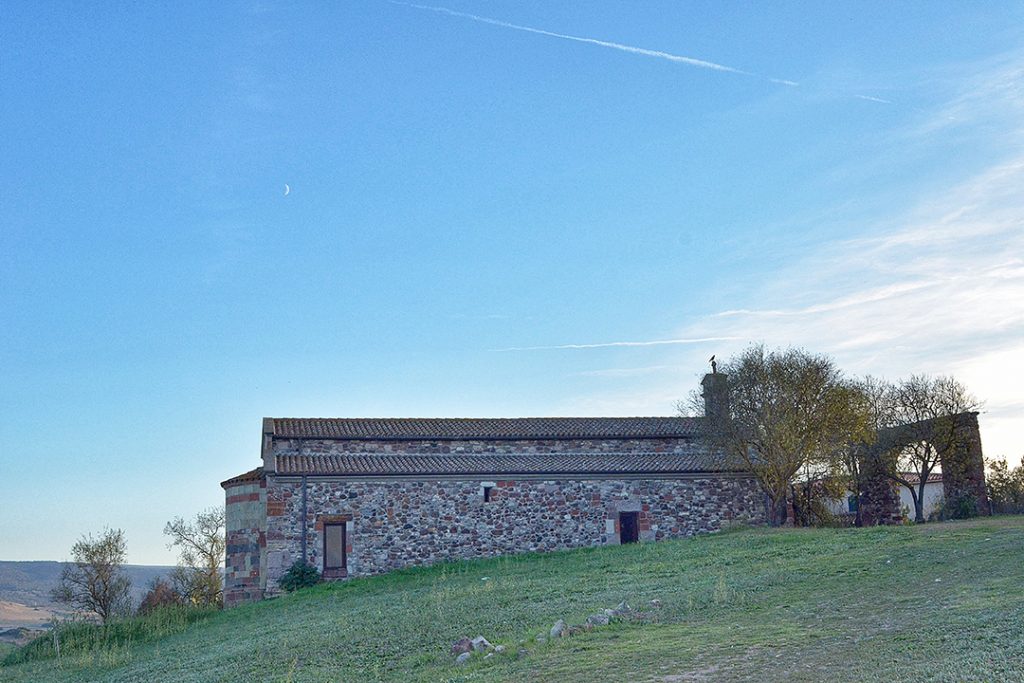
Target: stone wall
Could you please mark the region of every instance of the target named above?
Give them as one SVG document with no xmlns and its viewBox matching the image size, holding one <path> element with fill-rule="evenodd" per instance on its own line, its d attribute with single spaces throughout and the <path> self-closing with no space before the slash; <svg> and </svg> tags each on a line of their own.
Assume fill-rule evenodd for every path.
<svg viewBox="0 0 1024 683">
<path fill-rule="evenodd" d="M 732 522 L 765 522 L 764 499 L 755 482 L 748 477 L 708 476 L 692 479 L 636 480 L 517 480 L 477 481 L 427 480 L 331 481 L 309 477 L 307 483 L 306 543 L 308 561 L 322 569 L 323 545 L 322 522 L 344 520 L 348 531 L 348 576 L 367 575 L 433 562 L 619 543 L 619 512 L 638 512 L 640 540 L 653 541 L 715 531 Z M 302 481 L 268 475 L 265 593 L 278 593 L 277 580 L 292 562 L 301 557 L 302 531 Z M 484 486 L 490 486 L 489 501 L 484 500 Z"/>
<path fill-rule="evenodd" d="M 976 411 L 955 416 L 955 425 L 952 443 L 940 453 L 943 476 L 944 497 L 951 514 L 967 516 L 991 513 L 985 478 L 985 469 L 978 423 Z"/>
<path fill-rule="evenodd" d="M 228 607 L 245 602 L 262 599 L 266 583 L 266 574 L 262 571 L 266 557 L 266 479 L 225 485 L 226 557 L 225 561 L 224 604 Z"/>
</svg>

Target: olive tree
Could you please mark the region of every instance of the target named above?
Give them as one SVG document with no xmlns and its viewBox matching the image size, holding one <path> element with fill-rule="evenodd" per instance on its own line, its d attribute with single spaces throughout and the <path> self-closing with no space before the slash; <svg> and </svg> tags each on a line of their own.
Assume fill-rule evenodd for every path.
<svg viewBox="0 0 1024 683">
<path fill-rule="evenodd" d="M 189 603 L 199 605 L 222 605 L 223 587 L 221 569 L 225 554 L 225 512 L 223 507 L 215 507 L 198 513 L 192 522 L 179 517 L 166 524 L 164 532 L 171 539 L 168 545 L 169 549 L 177 548 L 179 553 L 179 564 L 171 574 L 171 580 L 176 591 Z"/>
<path fill-rule="evenodd" d="M 856 444 L 865 441 L 870 435 L 869 417 L 858 385 L 845 378 L 829 357 L 794 348 L 768 351 L 761 345 L 753 345 L 723 364 L 722 369 L 727 376 L 728 410 L 705 416 L 706 433 L 712 445 L 753 473 L 768 499 L 770 524 L 778 526 L 787 520 L 786 504 L 793 483 L 802 472 L 805 480 L 814 473 L 828 471 Z"/>
<path fill-rule="evenodd" d="M 97 538 L 86 534 L 73 545 L 71 553 L 73 561 L 64 564 L 58 584 L 51 594 L 55 601 L 66 604 L 75 609 L 93 613 L 105 624 L 115 617 L 127 614 L 131 607 L 131 580 L 122 570 L 126 554 L 126 543 L 124 533 L 121 529 L 106 529 Z"/>
</svg>

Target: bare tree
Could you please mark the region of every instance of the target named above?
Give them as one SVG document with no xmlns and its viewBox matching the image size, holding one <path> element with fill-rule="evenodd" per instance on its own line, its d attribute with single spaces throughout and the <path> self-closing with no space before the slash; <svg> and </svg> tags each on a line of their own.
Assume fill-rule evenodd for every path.
<svg viewBox="0 0 1024 683">
<path fill-rule="evenodd" d="M 58 585 L 51 593 L 54 600 L 97 615 L 103 624 L 107 624 L 111 619 L 129 613 L 131 605 L 130 591 L 131 581 L 122 571 L 126 553 L 126 541 L 122 529 L 106 529 L 98 538 L 88 535 L 79 539 L 71 549 L 73 562 L 64 564 Z"/>
<path fill-rule="evenodd" d="M 930 377 L 923 375 L 915 375 L 888 386 L 876 399 L 880 402 L 877 411 L 881 417 L 882 427 L 899 428 L 903 436 L 889 455 L 889 467 L 887 473 L 890 479 L 909 490 L 914 503 L 915 523 L 926 522 L 924 512 L 924 493 L 929 477 L 941 464 L 942 454 L 954 449 L 958 439 L 956 416 L 962 413 L 975 411 L 981 403 L 951 376 Z"/>
<path fill-rule="evenodd" d="M 177 548 L 179 552 L 179 565 L 170 575 L 176 591 L 188 602 L 198 605 L 222 605 L 223 591 L 221 568 L 225 554 L 225 513 L 223 507 L 214 507 L 197 514 L 194 521 L 188 522 L 179 517 L 166 524 L 164 533 L 171 538 L 167 548 Z"/>
<path fill-rule="evenodd" d="M 787 516 L 786 503 L 792 484 L 799 473 L 825 471 L 854 443 L 863 441 L 869 431 L 868 419 L 856 385 L 843 377 L 830 358 L 797 349 L 766 352 L 762 345 L 754 345 L 722 365 L 727 377 L 729 408 L 727 413 L 705 416 L 708 437 L 714 445 L 753 472 L 770 503 L 769 518 L 773 525 L 783 525 Z"/>
</svg>

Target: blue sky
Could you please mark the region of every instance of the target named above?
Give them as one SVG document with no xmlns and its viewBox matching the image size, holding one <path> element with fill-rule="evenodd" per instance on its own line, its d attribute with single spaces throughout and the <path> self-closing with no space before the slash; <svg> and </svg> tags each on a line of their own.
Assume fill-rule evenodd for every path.
<svg viewBox="0 0 1024 683">
<path fill-rule="evenodd" d="M 239 2 L 158 5 L 7 2 L 0 6 L 0 245 L 0 443 L 0 559 L 62 559 L 80 533 L 124 527 L 133 563 L 172 563 L 161 534 L 164 522 L 222 501 L 218 482 L 257 465 L 262 416 L 474 416 L 666 414 L 695 387 L 711 353 L 726 357 L 754 340 L 829 353 L 852 375 L 955 374 L 986 402 L 981 433 L 988 456 L 1024 456 L 1024 192 L 1024 5 L 1013 3 L 589 3 L 453 2 L 443 4 Z"/>
</svg>

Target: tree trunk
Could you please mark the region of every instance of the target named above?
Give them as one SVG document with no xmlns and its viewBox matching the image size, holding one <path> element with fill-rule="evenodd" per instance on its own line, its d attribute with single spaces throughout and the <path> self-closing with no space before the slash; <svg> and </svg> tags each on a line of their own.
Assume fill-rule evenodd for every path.
<svg viewBox="0 0 1024 683">
<path fill-rule="evenodd" d="M 787 495 L 783 494 L 773 498 L 771 507 L 770 522 L 771 526 L 776 527 L 784 526 L 788 517 L 787 505 L 788 501 Z"/>
<path fill-rule="evenodd" d="M 926 521 L 923 514 L 924 508 L 923 506 L 925 494 L 925 489 L 928 477 L 930 476 L 930 472 L 920 479 L 919 488 L 917 500 L 917 514 L 919 519 L 915 521 L 922 522 Z"/>
<path fill-rule="evenodd" d="M 912 488 L 910 489 L 915 509 L 915 523 L 924 523 L 925 521 L 923 514 L 923 504 L 922 506 L 923 490 L 920 495 Z"/>
</svg>

